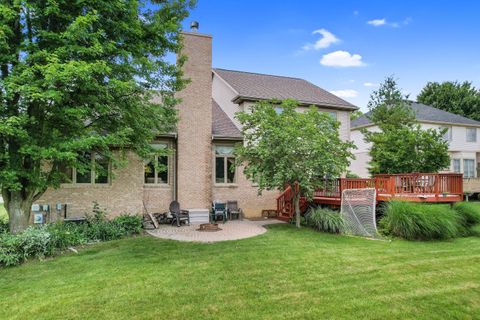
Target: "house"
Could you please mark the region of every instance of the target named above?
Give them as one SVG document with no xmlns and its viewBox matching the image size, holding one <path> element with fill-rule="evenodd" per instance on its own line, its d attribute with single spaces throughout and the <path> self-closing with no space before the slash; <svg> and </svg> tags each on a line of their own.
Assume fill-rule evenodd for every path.
<svg viewBox="0 0 480 320">
<path fill-rule="evenodd" d="M 448 172 L 463 173 L 465 178 L 472 178 L 479 177 L 478 168 L 478 164 L 480 161 L 480 137 L 478 137 L 480 122 L 457 115 L 426 105 L 420 103 L 412 102 L 411 106 L 415 114 L 418 121 L 423 129 L 435 129 L 448 128 L 444 138 L 449 142 L 449 152 L 451 159 L 450 167 L 444 171 Z M 371 145 L 365 142 L 361 130 L 366 129 L 372 131 L 377 131 L 380 129 L 370 121 L 367 113 L 359 118 L 351 121 L 351 140 L 356 144 L 357 148 L 354 152 L 356 159 L 352 161 L 349 170 L 353 173 L 361 177 L 369 177 L 368 164 L 370 160 L 369 152 Z"/>
<path fill-rule="evenodd" d="M 152 159 L 141 159 L 132 153 L 127 155 L 128 165 L 117 168 L 110 168 L 108 176 L 100 176 L 94 172 L 95 165 L 112 166 L 91 154 L 92 172 L 82 175 L 70 169 L 71 182 L 64 184 L 58 189 L 48 189 L 37 204 L 49 204 L 54 212 L 57 204 L 67 204 L 67 217 L 81 216 L 91 211 L 94 200 L 112 215 L 124 213 L 141 213 L 145 207 L 151 212 L 165 211 L 172 200 L 178 200 L 182 207 L 203 215 L 210 207 L 213 200 L 237 200 L 247 217 L 260 216 L 263 209 L 275 209 L 279 191 L 267 191 L 260 195 L 256 186 L 244 176 L 241 168 L 230 169 L 234 164 L 233 146 L 237 143 L 242 143 L 241 126 L 235 119 L 235 113 L 246 110 L 258 100 L 294 98 L 300 102 L 300 109 L 314 104 L 322 111 L 329 113 L 341 123 L 340 134 L 345 141 L 350 137 L 350 112 L 358 108 L 303 79 L 212 68 L 212 36 L 197 32 L 183 32 L 183 54 L 189 58 L 184 66 L 184 76 L 192 80 L 178 95 L 183 101 L 178 105 L 179 119 L 176 132 L 159 137 L 151 143 L 157 148 L 171 148 L 174 152 L 168 156 Z M 164 172 L 157 172 L 152 161 L 157 161 L 169 168 Z M 59 206 L 59 210 L 51 216 L 66 214 Z"/>
</svg>

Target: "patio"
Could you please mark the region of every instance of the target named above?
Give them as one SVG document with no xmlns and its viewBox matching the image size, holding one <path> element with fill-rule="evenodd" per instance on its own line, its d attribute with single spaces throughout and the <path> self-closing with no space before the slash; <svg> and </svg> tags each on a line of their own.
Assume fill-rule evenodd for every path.
<svg viewBox="0 0 480 320">
<path fill-rule="evenodd" d="M 232 240 L 236 240 L 253 237 L 264 233 L 268 230 L 263 226 L 269 224 L 286 223 L 282 221 L 274 219 L 270 219 L 255 221 L 244 219 L 243 221 L 237 220 L 228 221 L 224 224 L 220 222 L 218 226 L 222 230 L 213 232 L 203 231 L 198 231 L 199 227 L 199 224 L 192 224 L 179 227 L 168 225 L 160 225 L 159 229 L 148 230 L 147 232 L 152 236 L 160 238 L 180 241 L 197 242 L 209 243 Z"/>
</svg>

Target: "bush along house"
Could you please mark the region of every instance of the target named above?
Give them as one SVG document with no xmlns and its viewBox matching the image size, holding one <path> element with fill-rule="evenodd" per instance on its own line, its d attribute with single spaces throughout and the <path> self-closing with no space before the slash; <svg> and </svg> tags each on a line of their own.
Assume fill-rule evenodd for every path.
<svg viewBox="0 0 480 320">
<path fill-rule="evenodd" d="M 176 132 L 158 138 L 151 143 L 157 148 L 170 148 L 174 151 L 168 156 L 151 159 L 141 159 L 132 153 L 128 155 L 128 165 L 120 168 L 109 168 L 109 174 L 103 176 L 96 173 L 94 168 L 99 165 L 107 167 L 112 165 L 103 162 L 94 154 L 90 155 L 93 171 L 82 174 L 73 169 L 69 173 L 72 182 L 64 184 L 58 189 L 49 189 L 33 207 L 34 212 L 49 211 L 51 217 L 46 219 L 83 217 L 86 212 L 91 212 L 94 201 L 111 216 L 127 213 L 160 212 L 167 210 L 172 200 L 178 200 L 182 208 L 190 210 L 192 221 L 208 221 L 208 212 L 214 200 L 237 200 L 246 217 L 260 217 L 263 209 L 277 209 L 277 201 L 280 191 L 267 191 L 260 195 L 255 184 L 245 178 L 241 167 L 233 168 L 235 160 L 233 153 L 234 144 L 242 142 L 241 128 L 235 117 L 235 113 L 246 110 L 260 100 L 293 98 L 298 101 L 300 110 L 314 104 L 322 111 L 330 114 L 340 122 L 340 134 L 343 140 L 350 139 L 350 112 L 358 108 L 303 79 L 288 77 L 212 68 L 212 36 L 193 31 L 183 33 L 183 53 L 188 59 L 184 66 L 184 76 L 191 81 L 178 95 L 182 102 L 177 106 L 179 118 Z M 158 172 L 152 161 L 157 161 L 167 167 L 166 171 Z"/>
</svg>

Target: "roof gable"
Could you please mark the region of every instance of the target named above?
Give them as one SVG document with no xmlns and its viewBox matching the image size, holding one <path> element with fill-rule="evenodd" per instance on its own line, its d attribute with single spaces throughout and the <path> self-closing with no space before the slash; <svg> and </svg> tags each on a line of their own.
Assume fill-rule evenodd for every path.
<svg viewBox="0 0 480 320">
<path fill-rule="evenodd" d="M 233 101 L 239 102 L 246 100 L 267 100 L 276 99 L 280 100 L 289 99 L 294 99 L 303 104 L 310 104 L 352 110 L 358 109 L 357 107 L 325 90 L 305 80 L 298 78 L 263 74 L 229 70 L 216 68 L 212 70 L 234 89 L 238 95 Z"/>
</svg>

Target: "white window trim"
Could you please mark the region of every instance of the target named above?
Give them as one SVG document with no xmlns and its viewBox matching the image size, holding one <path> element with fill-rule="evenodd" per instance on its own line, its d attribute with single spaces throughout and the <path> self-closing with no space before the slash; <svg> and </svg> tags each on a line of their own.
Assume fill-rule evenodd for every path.
<svg viewBox="0 0 480 320">
<path fill-rule="evenodd" d="M 444 136 L 445 141 L 451 142 L 453 139 L 453 130 L 452 126 L 441 126 L 439 130 L 448 129 L 446 133 L 445 132 Z M 446 136 L 447 138 L 445 139 L 445 134 Z"/>
</svg>

